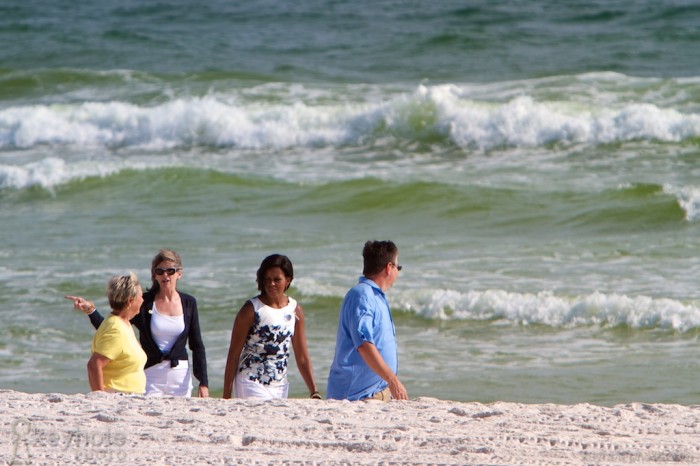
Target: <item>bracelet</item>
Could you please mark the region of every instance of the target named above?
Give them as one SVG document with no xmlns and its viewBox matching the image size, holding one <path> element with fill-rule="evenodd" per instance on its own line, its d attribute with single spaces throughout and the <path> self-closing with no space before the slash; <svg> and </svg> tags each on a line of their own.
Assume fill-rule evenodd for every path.
<svg viewBox="0 0 700 466">
<path fill-rule="evenodd" d="M 320 392 L 316 391 L 310 395 L 311 400 L 312 399 L 322 399 Z"/>
</svg>

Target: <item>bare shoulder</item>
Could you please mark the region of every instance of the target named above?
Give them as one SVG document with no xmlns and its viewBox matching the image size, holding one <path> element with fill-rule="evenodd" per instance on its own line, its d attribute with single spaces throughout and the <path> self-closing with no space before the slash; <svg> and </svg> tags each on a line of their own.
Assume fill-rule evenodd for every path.
<svg viewBox="0 0 700 466">
<path fill-rule="evenodd" d="M 254 307 L 251 301 L 250 300 L 246 300 L 246 302 L 242 305 L 237 314 L 237 318 L 252 319 L 254 315 L 255 311 Z"/>
<path fill-rule="evenodd" d="M 296 319 L 297 318 L 298 320 L 302 320 L 304 319 L 304 315 L 302 306 L 298 304 L 295 310 Z"/>
</svg>

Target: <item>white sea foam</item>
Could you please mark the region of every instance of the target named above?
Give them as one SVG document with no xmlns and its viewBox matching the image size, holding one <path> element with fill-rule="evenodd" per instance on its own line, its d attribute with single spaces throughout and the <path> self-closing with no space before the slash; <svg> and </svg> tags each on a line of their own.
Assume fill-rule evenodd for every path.
<svg viewBox="0 0 700 466">
<path fill-rule="evenodd" d="M 677 201 L 680 206 L 686 213 L 686 219 L 689 221 L 694 221 L 700 219 L 700 187 L 693 186 L 677 187 L 667 184 L 663 188 L 664 192 L 677 198 Z"/>
<path fill-rule="evenodd" d="M 84 162 L 79 164 L 70 166 L 62 159 L 54 157 L 50 157 L 18 166 L 6 165 L 0 165 L 0 190 L 9 188 L 22 189 L 34 186 L 39 186 L 49 189 L 73 180 L 93 176 L 105 176 L 120 171 L 119 164 L 93 163 Z"/>
<path fill-rule="evenodd" d="M 700 325 L 700 306 L 697 302 L 685 303 L 670 299 L 656 299 L 644 296 L 631 297 L 626 295 L 595 293 L 577 297 L 558 296 L 550 292 L 528 293 L 514 293 L 501 290 L 471 291 L 464 293 L 452 290 L 439 290 L 435 291 L 417 292 L 391 298 L 394 307 L 411 310 L 426 318 L 444 320 L 502 320 L 521 325 L 541 324 L 556 327 L 598 326 L 611 327 L 621 325 L 637 328 L 662 328 L 685 332 Z"/>
<path fill-rule="evenodd" d="M 76 180 L 80 180 L 92 177 L 106 177 L 120 172 L 127 169 L 140 170 L 167 167 L 175 167 L 184 165 L 178 157 L 157 157 L 117 159 L 106 160 L 101 158 L 71 162 L 53 156 L 19 165 L 6 165 L 0 164 L 0 189 L 24 189 L 34 186 L 39 186 L 51 191 L 55 187 Z"/>
<path fill-rule="evenodd" d="M 400 291 L 391 291 L 390 301 L 393 309 L 413 312 L 422 317 L 438 320 L 500 320 L 520 325 L 532 325 L 536 324 L 566 328 L 584 326 L 612 327 L 621 325 L 633 328 L 661 328 L 685 332 L 700 325 L 700 303 L 694 301 L 686 303 L 673 299 L 594 292 L 586 295 L 574 296 L 557 295 L 551 292 L 527 293 L 518 293 L 495 289 L 463 292 L 446 289 L 424 291 L 420 290 Z M 294 285 L 302 294 L 321 296 L 342 297 L 348 289 L 341 287 L 324 284 L 320 281 L 308 278 L 299 278 Z"/>
<path fill-rule="evenodd" d="M 66 173 L 64 160 L 57 158 L 50 157 L 37 162 L 29 163 L 23 166 L 16 166 L 0 165 L 0 189 L 13 188 L 19 189 L 37 185 L 44 187 L 50 187 L 65 182 L 71 175 Z"/>
<path fill-rule="evenodd" d="M 486 150 L 503 146 L 536 147 L 551 144 L 602 144 L 640 140 L 656 140 L 666 142 L 678 142 L 700 134 L 700 116 L 695 114 L 683 114 L 673 109 L 663 109 L 651 104 L 629 104 L 618 106 L 583 107 L 579 104 L 559 102 L 540 102 L 529 96 L 521 96 L 504 103 L 475 102 L 464 96 L 456 95 L 452 88 L 436 87 L 426 91 L 438 107 L 438 120 L 444 124 L 449 121 L 450 138 L 463 148 L 471 147 Z"/>
<path fill-rule="evenodd" d="M 363 95 L 342 99 L 337 94 L 331 102 L 315 100 L 313 88 L 302 95 L 297 89 L 289 89 L 290 99 L 252 99 L 237 95 L 208 95 L 203 97 L 177 98 L 157 105 L 147 106 L 115 101 L 11 107 L 0 110 L 0 149 L 27 149 L 42 145 L 65 145 L 85 147 L 168 149 L 175 147 L 207 146 L 243 149 L 311 147 L 362 144 L 374 138 L 418 139 L 441 138 L 467 149 L 485 150 L 502 147 L 537 147 L 550 144 L 596 144 L 643 140 L 674 142 L 700 136 L 700 115 L 648 103 L 591 102 L 586 105 L 580 102 L 547 100 L 525 93 L 526 89 L 504 101 L 485 98 L 468 86 L 444 85 L 431 86 L 421 85 L 413 91 L 386 90 L 376 95 L 368 91 Z"/>
<path fill-rule="evenodd" d="M 177 99 L 154 107 L 146 107 L 120 102 L 44 106 L 40 105 L 0 110 L 0 148 L 31 148 L 38 145 L 66 145 L 109 148 L 136 147 L 156 150 L 196 145 L 253 149 L 264 147 L 275 148 L 341 144 L 347 142 L 352 126 L 347 119 L 352 113 L 348 114 L 340 121 L 336 121 L 336 111 L 310 107 L 301 103 L 289 106 L 268 106 L 252 105 L 242 107 L 233 102 L 204 97 L 189 99 Z"/>
</svg>

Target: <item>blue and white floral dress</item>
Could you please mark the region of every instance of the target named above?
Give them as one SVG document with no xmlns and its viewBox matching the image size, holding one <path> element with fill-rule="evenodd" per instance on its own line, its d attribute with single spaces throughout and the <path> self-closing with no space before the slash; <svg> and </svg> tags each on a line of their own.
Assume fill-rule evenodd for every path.
<svg viewBox="0 0 700 466">
<path fill-rule="evenodd" d="M 243 349 L 234 386 L 235 398 L 286 398 L 288 393 L 287 369 L 296 320 L 295 311 L 298 303 L 292 298 L 288 296 L 288 304 L 279 310 L 263 304 L 256 296 L 250 300 L 254 308 L 254 323 L 250 330 Z"/>
</svg>

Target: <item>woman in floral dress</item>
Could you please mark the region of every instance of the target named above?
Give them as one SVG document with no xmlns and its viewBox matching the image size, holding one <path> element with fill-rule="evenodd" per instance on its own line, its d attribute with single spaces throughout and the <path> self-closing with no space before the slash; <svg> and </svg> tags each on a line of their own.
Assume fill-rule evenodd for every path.
<svg viewBox="0 0 700 466">
<path fill-rule="evenodd" d="M 293 269 L 291 261 L 286 256 L 275 254 L 265 258 L 257 272 L 259 295 L 246 301 L 237 314 L 233 327 L 225 372 L 223 398 L 231 398 L 232 394 L 237 398 L 259 398 L 264 399 L 287 398 L 289 389 L 287 374 L 290 346 L 293 348 L 297 366 L 307 386 L 311 398 L 321 398 L 316 386 L 306 340 L 303 310 L 294 299 L 285 294 L 293 279 Z"/>
</svg>

